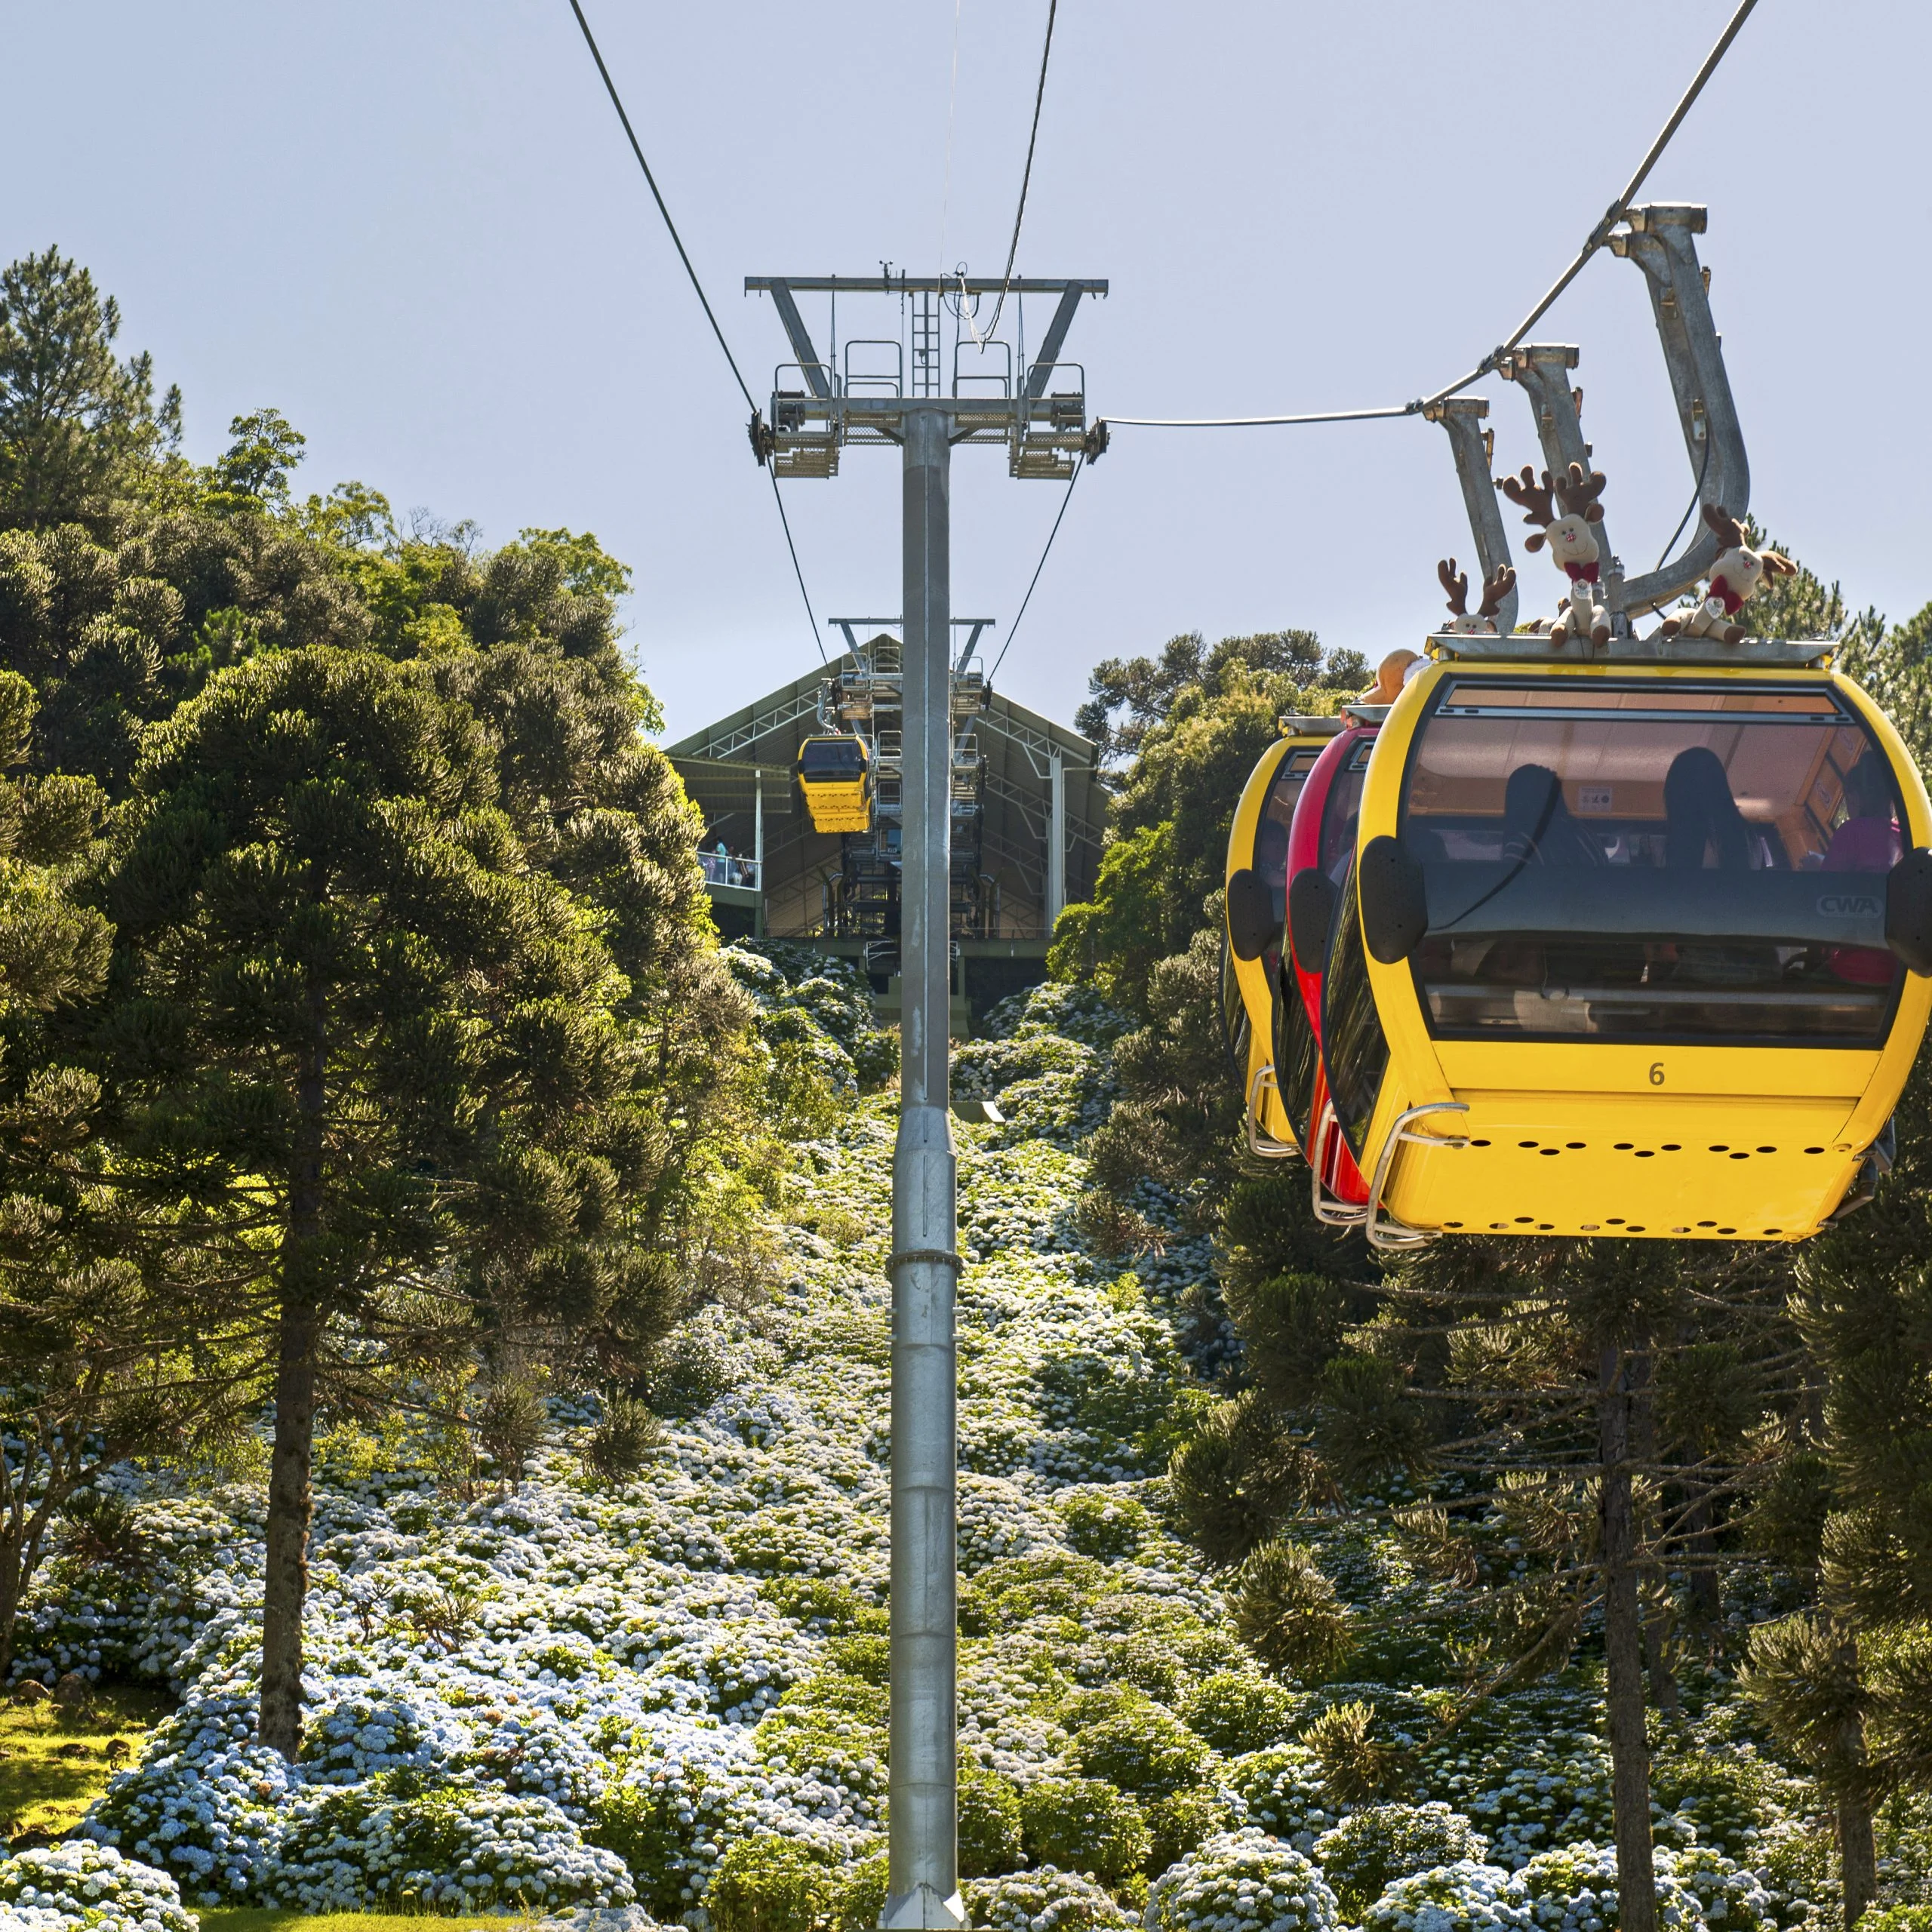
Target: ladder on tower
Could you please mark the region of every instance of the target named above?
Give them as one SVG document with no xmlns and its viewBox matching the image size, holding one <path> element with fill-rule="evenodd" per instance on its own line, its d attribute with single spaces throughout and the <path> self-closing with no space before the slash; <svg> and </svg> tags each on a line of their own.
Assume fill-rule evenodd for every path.
<svg viewBox="0 0 1932 1932">
<path fill-rule="evenodd" d="M 912 392 L 915 397 L 934 397 L 940 394 L 941 332 L 939 294 L 936 290 L 927 289 L 914 292 L 912 316 Z"/>
</svg>

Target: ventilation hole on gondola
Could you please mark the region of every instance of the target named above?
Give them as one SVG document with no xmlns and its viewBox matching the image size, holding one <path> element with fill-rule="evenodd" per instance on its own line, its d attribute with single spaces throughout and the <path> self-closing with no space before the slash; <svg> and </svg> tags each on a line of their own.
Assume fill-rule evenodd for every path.
<svg viewBox="0 0 1932 1932">
<path fill-rule="evenodd" d="M 1518 1143 L 1521 1149 L 1536 1149 L 1539 1144 L 1532 1140 L 1524 1140 Z"/>
<path fill-rule="evenodd" d="M 1539 1231 L 1546 1232 L 1553 1231 L 1553 1224 L 1547 1223 L 1538 1224 Z"/>
<path fill-rule="evenodd" d="M 1444 1223 L 1445 1228 L 1452 1229 L 1460 1229 L 1463 1224 L 1457 1220 L 1450 1220 Z"/>
<path fill-rule="evenodd" d="M 1538 1149 L 1542 1157 L 1554 1157 L 1559 1154 L 1561 1150 L 1556 1147 Z"/>
<path fill-rule="evenodd" d="M 1640 1234 L 1646 1231 L 1643 1224 L 1627 1224 L 1627 1232 L 1632 1234 Z"/>
<path fill-rule="evenodd" d="M 1533 1223 L 1533 1217 L 1525 1216 L 1515 1217 L 1516 1223 L 1521 1225 L 1529 1225 Z"/>
<path fill-rule="evenodd" d="M 1660 1151 L 1672 1152 L 1681 1151 L 1681 1143 L 1664 1143 Z"/>
<path fill-rule="evenodd" d="M 1599 1231 L 1600 1224 L 1595 1223 L 1580 1223 L 1581 1230 L 1586 1232 Z"/>
<path fill-rule="evenodd" d="M 1729 1149 L 1727 1144 L 1713 1144 L 1709 1147 L 1709 1151 L 1721 1153 L 1728 1152 Z"/>
<path fill-rule="evenodd" d="M 1701 1227 L 1711 1228 L 1714 1227 L 1717 1225 L 1713 1220 L 1704 1220 L 1700 1222 L 1697 1225 Z"/>
<path fill-rule="evenodd" d="M 1774 1146 L 1761 1146 L 1755 1151 L 1760 1154 L 1769 1155 L 1776 1153 L 1777 1150 Z"/>
<path fill-rule="evenodd" d="M 1469 1144 L 1475 1147 L 1488 1147 L 1491 1143 L 1488 1139 L 1477 1138 L 1471 1140 Z"/>
<path fill-rule="evenodd" d="M 1804 1153 L 1809 1155 L 1822 1155 L 1826 1150 L 1821 1146 L 1808 1146 L 1803 1150 Z"/>
<path fill-rule="evenodd" d="M 1621 1217 L 1609 1217 L 1606 1224 L 1611 1226 L 1620 1226 L 1625 1225 Z"/>
<path fill-rule="evenodd" d="M 1489 1224 L 1490 1229 L 1493 1231 L 1502 1231 L 1506 1228 L 1506 1223 L 1500 1221 Z"/>
<path fill-rule="evenodd" d="M 1672 1232 L 1675 1235 L 1687 1235 L 1691 1232 L 1688 1226 L 1681 1226 L 1672 1229 Z"/>
<path fill-rule="evenodd" d="M 1741 1150 L 1731 1152 L 1728 1157 L 1734 1161 L 1746 1160 L 1751 1157 L 1748 1150 Z"/>
<path fill-rule="evenodd" d="M 1737 1231 L 1734 1227 L 1722 1226 L 1717 1230 L 1720 1235 L 1734 1235 Z"/>
<path fill-rule="evenodd" d="M 1615 1143 L 1615 1151 L 1630 1151 L 1635 1143 Z"/>
<path fill-rule="evenodd" d="M 1781 1234 L 1782 1231 L 1780 1228 L 1768 1228 L 1763 1231 L 1767 1236 L 1774 1236 Z"/>
<path fill-rule="evenodd" d="M 1635 1154 L 1635 1158 L 1654 1158 L 1654 1150 L 1645 1149 L 1638 1149 Z"/>
<path fill-rule="evenodd" d="M 1585 1148 L 1586 1143 L 1577 1142 L 1571 1142 L 1566 1144 L 1568 1148 L 1576 1150 L 1581 1150 Z"/>
</svg>

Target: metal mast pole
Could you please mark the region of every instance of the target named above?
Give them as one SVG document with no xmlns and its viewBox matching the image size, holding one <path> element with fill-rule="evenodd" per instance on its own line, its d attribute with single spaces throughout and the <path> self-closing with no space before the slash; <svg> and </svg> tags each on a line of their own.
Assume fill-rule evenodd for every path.
<svg viewBox="0 0 1932 1932">
<path fill-rule="evenodd" d="M 902 1101 L 894 1166 L 889 1895 L 879 1923 L 885 1928 L 961 1928 L 967 1920 L 958 1884 L 956 1842 L 955 1284 L 955 1159 L 949 1107 L 952 744 L 949 580 L 949 413 L 937 402 L 906 406 L 903 438 Z"/>
<path fill-rule="evenodd" d="M 949 518 L 950 452 L 955 441 L 1003 447 L 1012 477 L 1066 482 L 1106 447 L 1103 425 L 1087 425 L 1084 375 L 1060 353 L 1080 301 L 1107 293 L 1104 280 L 908 277 L 883 272 L 878 277 L 747 277 L 746 291 L 769 293 L 795 358 L 776 372 L 768 420 L 755 411 L 749 437 L 756 459 L 777 477 L 835 477 L 847 445 L 900 441 L 903 455 L 901 829 L 901 1110 L 894 1158 L 892 1243 L 890 1876 L 880 1926 L 888 1932 L 962 1932 L 967 1919 L 958 1886 L 956 1812 L 955 1342 L 955 1169 L 949 1102 L 952 739 Z M 1035 358 L 1002 394 L 942 394 L 937 303 L 956 288 L 961 294 L 1051 293 L 1060 299 Z M 897 374 L 845 380 L 818 357 L 795 297 L 804 291 L 917 297 L 912 394 L 903 394 Z M 1063 867 L 1063 782 L 1054 810 Z"/>
</svg>

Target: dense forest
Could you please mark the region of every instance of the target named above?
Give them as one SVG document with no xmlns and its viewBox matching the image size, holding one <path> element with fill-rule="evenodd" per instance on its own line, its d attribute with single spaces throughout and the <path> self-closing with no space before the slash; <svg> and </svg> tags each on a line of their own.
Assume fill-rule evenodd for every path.
<svg viewBox="0 0 1932 1932">
<path fill-rule="evenodd" d="M 865 1932 L 883 1897 L 888 1217 L 896 1054 L 858 977 L 802 948 L 720 945 L 695 860 L 699 830 L 618 636 L 627 572 L 588 535 L 535 528 L 492 549 L 469 527 L 406 520 L 363 483 L 301 494 L 302 435 L 270 408 L 238 419 L 213 464 L 180 454 L 181 411 L 85 270 L 51 251 L 0 272 L 0 1674 L 16 1690 L 4 1722 L 100 1743 L 100 1776 L 63 1809 L 1 1793 L 0 1925 L 187 1932 L 195 1909 L 612 1909 L 735 1932 Z M 955 1085 L 1004 1115 L 961 1139 L 961 1857 L 975 1923 L 1012 1932 L 1146 1924 L 1153 1932 L 1575 1932 L 1932 1927 L 1932 1093 L 1915 1080 L 1875 1201 L 1806 1247 L 1449 1240 L 1392 1265 L 1313 1220 L 1305 1172 L 1249 1161 L 1220 1028 L 1220 887 L 1232 804 L 1285 711 L 1331 710 L 1367 675 L 1361 659 L 1288 629 L 1102 662 L 1078 722 L 1109 761 L 1113 815 L 1094 898 L 1063 915 L 1046 986 L 1008 1001 L 955 1056 Z M 1894 627 L 1804 570 L 1762 598 L 1767 631 L 1832 637 L 1921 759 L 1932 757 L 1932 608 Z"/>
</svg>

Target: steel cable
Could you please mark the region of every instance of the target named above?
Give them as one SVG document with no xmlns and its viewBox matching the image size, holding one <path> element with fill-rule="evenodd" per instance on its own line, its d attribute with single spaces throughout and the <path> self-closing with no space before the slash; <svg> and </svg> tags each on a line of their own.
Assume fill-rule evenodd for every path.
<svg viewBox="0 0 1932 1932">
<path fill-rule="evenodd" d="M 1743 0 L 1622 192 L 1592 231 L 1577 254 L 1513 333 L 1463 377 L 1432 394 L 1403 405 L 1360 411 L 1235 418 L 1150 419 L 1109 416 L 1109 426 L 1169 427 L 1222 427 L 1285 426 L 1411 417 L 1460 392 L 1497 368 L 1502 359 L 1521 343 L 1609 238 L 1716 69 L 1758 2 Z"/>
<path fill-rule="evenodd" d="M 579 0 L 569 0 L 573 13 L 681 263 L 734 377 L 752 414 L 754 431 L 759 417 L 759 406 L 749 389 L 680 236 Z M 779 489 L 775 470 L 769 470 L 774 497 L 790 557 L 808 615 L 814 642 L 823 662 L 828 662 Z"/>
<path fill-rule="evenodd" d="M 1077 483 L 1086 465 L 1084 457 L 1076 466 L 1022 603 L 998 655 L 986 676 L 989 687 L 1016 636 L 1051 549 Z"/>
<path fill-rule="evenodd" d="M 989 338 L 995 333 L 1011 281 L 1026 207 L 1040 122 L 1058 0 L 1049 0 L 1048 14 L 1027 151 L 1018 204 L 998 300 L 986 334 Z"/>
</svg>

